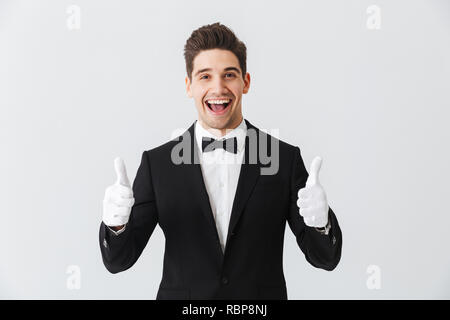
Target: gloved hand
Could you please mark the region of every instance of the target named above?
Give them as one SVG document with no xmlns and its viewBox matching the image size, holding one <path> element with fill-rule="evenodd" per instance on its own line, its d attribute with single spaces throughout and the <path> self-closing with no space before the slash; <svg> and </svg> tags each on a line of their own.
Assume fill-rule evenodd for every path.
<svg viewBox="0 0 450 320">
<path fill-rule="evenodd" d="M 117 157 L 114 161 L 114 164 L 117 177 L 117 181 L 106 189 L 103 204 L 103 221 L 106 226 L 112 227 L 125 225 L 128 222 L 132 207 L 135 201 L 130 183 L 128 179 L 124 162 L 121 158 Z"/>
<path fill-rule="evenodd" d="M 305 187 L 298 191 L 298 198 L 297 205 L 299 208 L 299 213 L 303 218 L 306 225 L 311 227 L 322 228 L 328 224 L 328 216 L 329 206 L 328 206 L 326 194 L 322 186 L 320 185 L 318 177 L 321 166 L 322 160 L 320 157 L 315 157 L 312 162 L 308 178 Z"/>
</svg>

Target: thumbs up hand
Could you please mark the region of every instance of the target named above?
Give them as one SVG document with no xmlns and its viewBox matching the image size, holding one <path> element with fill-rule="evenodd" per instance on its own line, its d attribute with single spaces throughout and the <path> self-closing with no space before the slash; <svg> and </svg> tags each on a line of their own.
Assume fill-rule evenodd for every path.
<svg viewBox="0 0 450 320">
<path fill-rule="evenodd" d="M 123 226 L 128 222 L 132 207 L 135 201 L 130 183 L 128 179 L 124 162 L 121 158 L 117 157 L 114 161 L 115 169 L 117 177 L 117 181 L 106 189 L 103 204 L 103 220 L 104 224 L 110 227 Z"/>
<path fill-rule="evenodd" d="M 297 204 L 299 208 L 299 214 L 303 217 L 305 224 L 311 227 L 322 228 L 328 224 L 328 216 L 329 206 L 328 206 L 326 194 L 323 188 L 320 184 L 318 178 L 322 160 L 320 157 L 315 157 L 312 162 L 308 178 L 305 187 L 299 190 Z"/>
</svg>

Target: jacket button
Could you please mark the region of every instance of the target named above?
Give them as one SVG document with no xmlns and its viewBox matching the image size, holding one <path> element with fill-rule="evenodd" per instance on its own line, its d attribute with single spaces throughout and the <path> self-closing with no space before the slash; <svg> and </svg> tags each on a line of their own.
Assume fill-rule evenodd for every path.
<svg viewBox="0 0 450 320">
<path fill-rule="evenodd" d="M 228 282 L 229 282 L 227 277 L 223 277 L 222 279 L 222 283 L 224 284 L 228 284 Z"/>
</svg>

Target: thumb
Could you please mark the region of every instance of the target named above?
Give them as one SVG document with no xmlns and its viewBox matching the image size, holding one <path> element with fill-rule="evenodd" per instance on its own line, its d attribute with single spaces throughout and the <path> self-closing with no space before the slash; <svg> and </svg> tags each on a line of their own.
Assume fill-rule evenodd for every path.
<svg viewBox="0 0 450 320">
<path fill-rule="evenodd" d="M 116 157 L 114 161 L 115 170 L 117 177 L 117 179 L 116 184 L 120 184 L 124 186 L 130 187 L 130 183 L 128 178 L 124 161 L 120 157 Z"/>
<path fill-rule="evenodd" d="M 320 184 L 319 183 L 319 173 L 321 166 L 322 162 L 322 158 L 317 156 L 313 159 L 310 169 L 309 176 L 307 180 L 306 185 Z"/>
</svg>

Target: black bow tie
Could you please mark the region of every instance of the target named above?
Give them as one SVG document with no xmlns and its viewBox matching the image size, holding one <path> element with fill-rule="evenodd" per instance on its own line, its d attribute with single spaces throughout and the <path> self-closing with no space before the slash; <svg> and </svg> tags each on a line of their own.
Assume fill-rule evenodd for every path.
<svg viewBox="0 0 450 320">
<path fill-rule="evenodd" d="M 202 150 L 203 152 L 207 152 L 212 151 L 218 148 L 221 148 L 229 152 L 237 154 L 237 139 L 236 137 L 230 138 L 223 140 L 216 140 L 212 138 L 208 137 L 203 137 L 202 140 Z"/>
</svg>

